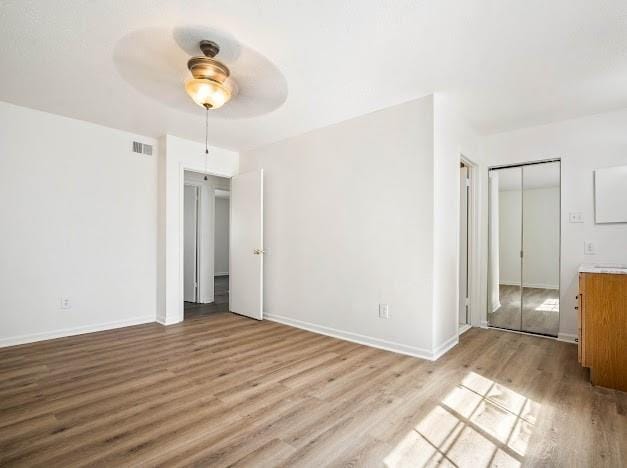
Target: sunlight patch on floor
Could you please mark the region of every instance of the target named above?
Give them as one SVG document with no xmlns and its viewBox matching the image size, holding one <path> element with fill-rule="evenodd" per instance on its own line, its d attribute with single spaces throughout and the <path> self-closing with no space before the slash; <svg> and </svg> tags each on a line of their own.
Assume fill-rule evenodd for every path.
<svg viewBox="0 0 627 468">
<path fill-rule="evenodd" d="M 551 299 L 547 299 L 535 309 L 536 311 L 549 312 L 559 312 L 559 300 L 558 298 L 555 298 Z"/>
<path fill-rule="evenodd" d="M 422 467 L 431 465 L 482 467 L 492 466 L 507 467 L 521 467 L 540 408 L 540 405 L 503 385 L 470 371 L 464 378 L 461 383 L 448 393 L 403 439 L 388 455 L 383 462 L 389 467 L 403 467 L 407 466 Z"/>
</svg>

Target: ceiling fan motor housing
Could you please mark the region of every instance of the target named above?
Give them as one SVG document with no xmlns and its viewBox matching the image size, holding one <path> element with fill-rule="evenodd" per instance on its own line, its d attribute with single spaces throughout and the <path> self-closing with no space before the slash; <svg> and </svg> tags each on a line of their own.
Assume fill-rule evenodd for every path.
<svg viewBox="0 0 627 468">
<path fill-rule="evenodd" d="M 189 70 L 194 78 L 187 81 L 185 85 L 186 90 L 189 95 L 197 104 L 206 109 L 217 109 L 230 100 L 233 92 L 232 83 L 226 81 L 229 77 L 230 73 L 229 69 L 221 62 L 214 58 L 219 51 L 219 46 L 215 43 L 211 41 L 201 41 L 199 47 L 205 55 L 190 58 L 187 64 Z"/>
<path fill-rule="evenodd" d="M 229 69 L 223 64 L 217 60 L 209 57 L 201 56 L 196 56 L 189 59 L 187 66 L 195 79 L 208 79 L 222 83 L 229 77 L 230 73 Z"/>
</svg>

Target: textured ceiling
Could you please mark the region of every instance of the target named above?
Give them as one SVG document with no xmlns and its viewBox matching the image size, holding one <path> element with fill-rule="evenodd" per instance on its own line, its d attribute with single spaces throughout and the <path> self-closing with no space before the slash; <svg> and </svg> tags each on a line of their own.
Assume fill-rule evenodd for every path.
<svg viewBox="0 0 627 468">
<path fill-rule="evenodd" d="M 230 111 L 212 113 L 210 129 L 212 144 L 241 150 L 290 136 L 441 90 L 455 95 L 463 112 L 480 133 L 489 133 L 627 107 L 627 2 L 623 0 L 429 0 L 223 0 L 137 0 L 122 2 L 115 0 L 0 0 L 0 100 L 155 137 L 168 133 L 199 141 L 204 140 L 203 110 L 185 99 L 182 81 L 186 75 L 185 63 L 194 34 L 214 31 L 225 44 L 224 60 L 245 85 Z"/>
</svg>

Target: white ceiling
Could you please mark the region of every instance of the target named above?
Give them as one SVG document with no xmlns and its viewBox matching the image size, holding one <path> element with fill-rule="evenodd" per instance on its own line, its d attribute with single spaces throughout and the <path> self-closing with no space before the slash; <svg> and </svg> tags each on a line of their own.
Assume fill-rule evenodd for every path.
<svg viewBox="0 0 627 468">
<path fill-rule="evenodd" d="M 22 105 L 154 137 L 169 133 L 201 142 L 204 138 L 203 110 L 185 98 L 183 88 L 188 52 L 179 32 L 215 32 L 226 44 L 225 62 L 246 84 L 259 83 L 254 112 L 215 110 L 211 117 L 210 138 L 214 145 L 243 150 L 438 91 L 454 93 L 467 117 L 480 133 L 489 133 L 627 107 L 627 1 L 621 0 L 231 0 L 137 0 L 122 2 L 118 0 L 0 0 L 0 100 Z M 143 49 L 148 50 L 146 66 L 131 63 Z M 239 63 L 232 51 L 243 51 L 244 62 Z M 249 98 L 245 88 L 240 99 Z"/>
</svg>

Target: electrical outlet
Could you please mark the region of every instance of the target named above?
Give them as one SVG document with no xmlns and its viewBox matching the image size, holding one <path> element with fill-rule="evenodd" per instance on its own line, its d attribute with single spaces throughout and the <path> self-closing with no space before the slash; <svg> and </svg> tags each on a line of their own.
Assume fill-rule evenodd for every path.
<svg viewBox="0 0 627 468">
<path fill-rule="evenodd" d="M 593 242 L 589 241 L 585 241 L 584 244 L 584 254 L 587 255 L 596 255 L 597 253 L 596 244 Z"/>
<path fill-rule="evenodd" d="M 70 298 L 68 297 L 62 297 L 61 296 L 59 305 L 60 309 L 65 310 L 71 309 L 71 305 Z"/>
<path fill-rule="evenodd" d="M 379 318 L 384 319 L 389 319 L 389 308 L 388 304 L 379 304 Z"/>
</svg>

